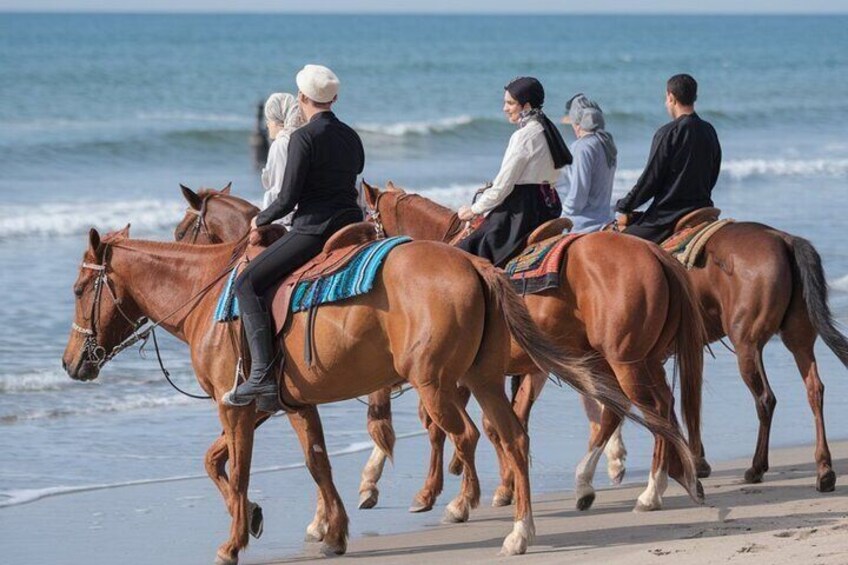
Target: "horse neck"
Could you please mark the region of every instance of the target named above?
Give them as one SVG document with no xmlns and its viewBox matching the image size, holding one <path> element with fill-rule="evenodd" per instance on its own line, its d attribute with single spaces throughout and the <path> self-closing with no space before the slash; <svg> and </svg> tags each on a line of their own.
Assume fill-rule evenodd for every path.
<svg viewBox="0 0 848 565">
<path fill-rule="evenodd" d="M 221 199 L 221 203 L 226 206 L 226 212 L 215 217 L 220 221 L 222 227 L 220 234 L 216 234 L 222 241 L 226 242 L 235 241 L 245 235 L 249 229 L 251 219 L 258 213 L 259 209 L 247 201 L 236 197 L 229 196 Z"/>
<path fill-rule="evenodd" d="M 205 246 L 136 240 L 124 240 L 112 246 L 110 269 L 120 279 L 125 291 L 139 307 L 141 314 L 154 322 L 161 322 L 162 327 L 180 339 L 187 341 L 187 328 L 193 326 L 195 320 L 208 318 L 208 310 L 215 307 L 216 293 L 211 291 L 193 299 L 197 293 L 223 271 L 228 263 L 234 248 L 233 244 L 226 244 Z M 175 312 L 182 305 L 186 306 Z"/>
<path fill-rule="evenodd" d="M 397 199 L 394 204 L 394 212 L 398 229 L 404 233 L 400 235 L 407 235 L 417 239 L 443 241 L 451 230 L 454 224 L 458 222 L 457 215 L 454 211 L 420 195 L 412 195 L 405 198 Z"/>
</svg>

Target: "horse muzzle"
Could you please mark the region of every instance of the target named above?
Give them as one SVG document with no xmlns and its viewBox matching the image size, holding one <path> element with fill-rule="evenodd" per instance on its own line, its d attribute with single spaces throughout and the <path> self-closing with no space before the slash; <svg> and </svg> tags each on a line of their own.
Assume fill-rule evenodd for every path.
<svg viewBox="0 0 848 565">
<path fill-rule="evenodd" d="M 70 377 L 71 378 L 78 381 L 90 381 L 96 379 L 99 375 L 99 368 L 97 364 L 85 359 L 81 359 L 75 364 L 70 364 L 63 359 L 62 363 L 63 367 Z"/>
</svg>

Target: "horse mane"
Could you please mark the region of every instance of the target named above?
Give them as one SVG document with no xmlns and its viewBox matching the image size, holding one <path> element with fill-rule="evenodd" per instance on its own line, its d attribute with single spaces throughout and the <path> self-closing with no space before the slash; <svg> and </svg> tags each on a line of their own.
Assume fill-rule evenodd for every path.
<svg viewBox="0 0 848 565">
<path fill-rule="evenodd" d="M 423 225 L 436 228 L 445 234 L 451 230 L 452 225 L 458 221 L 456 212 L 449 208 L 419 194 L 411 193 L 406 193 L 398 197 L 395 202 L 395 206 L 396 214 L 400 212 L 402 202 L 414 206 L 416 214 L 416 219 L 422 221 Z"/>
</svg>

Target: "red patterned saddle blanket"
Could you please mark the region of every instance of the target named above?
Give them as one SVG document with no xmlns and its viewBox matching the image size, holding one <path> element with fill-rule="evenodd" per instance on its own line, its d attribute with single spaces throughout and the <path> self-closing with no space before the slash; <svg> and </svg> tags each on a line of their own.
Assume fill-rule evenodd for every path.
<svg viewBox="0 0 848 565">
<path fill-rule="evenodd" d="M 567 234 L 551 237 L 527 247 L 516 257 L 505 266 L 505 272 L 509 277 L 516 291 L 524 295 L 538 293 L 560 285 L 560 274 L 562 261 L 570 245 L 585 234 Z"/>
</svg>

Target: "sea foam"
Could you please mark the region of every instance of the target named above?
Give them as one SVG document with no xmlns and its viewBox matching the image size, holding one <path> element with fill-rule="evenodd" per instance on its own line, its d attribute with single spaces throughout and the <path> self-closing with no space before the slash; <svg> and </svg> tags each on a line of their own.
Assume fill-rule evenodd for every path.
<svg viewBox="0 0 848 565">
<path fill-rule="evenodd" d="M 483 119 L 476 119 L 468 115 L 462 115 L 442 119 L 418 121 L 404 121 L 386 124 L 372 123 L 361 123 L 355 125 L 355 129 L 361 133 L 382 135 L 396 137 L 402 137 L 410 135 L 426 135 L 453 131 Z"/>
<path fill-rule="evenodd" d="M 175 228 L 178 221 L 184 216 L 185 203 L 177 200 L 167 201 L 150 199 L 146 200 L 85 203 L 46 203 L 27 206 L 7 206 L 0 213 L 0 239 L 84 234 L 92 226 L 108 230 L 118 229 L 131 222 L 135 228 L 145 231 L 156 231 Z"/>
</svg>

